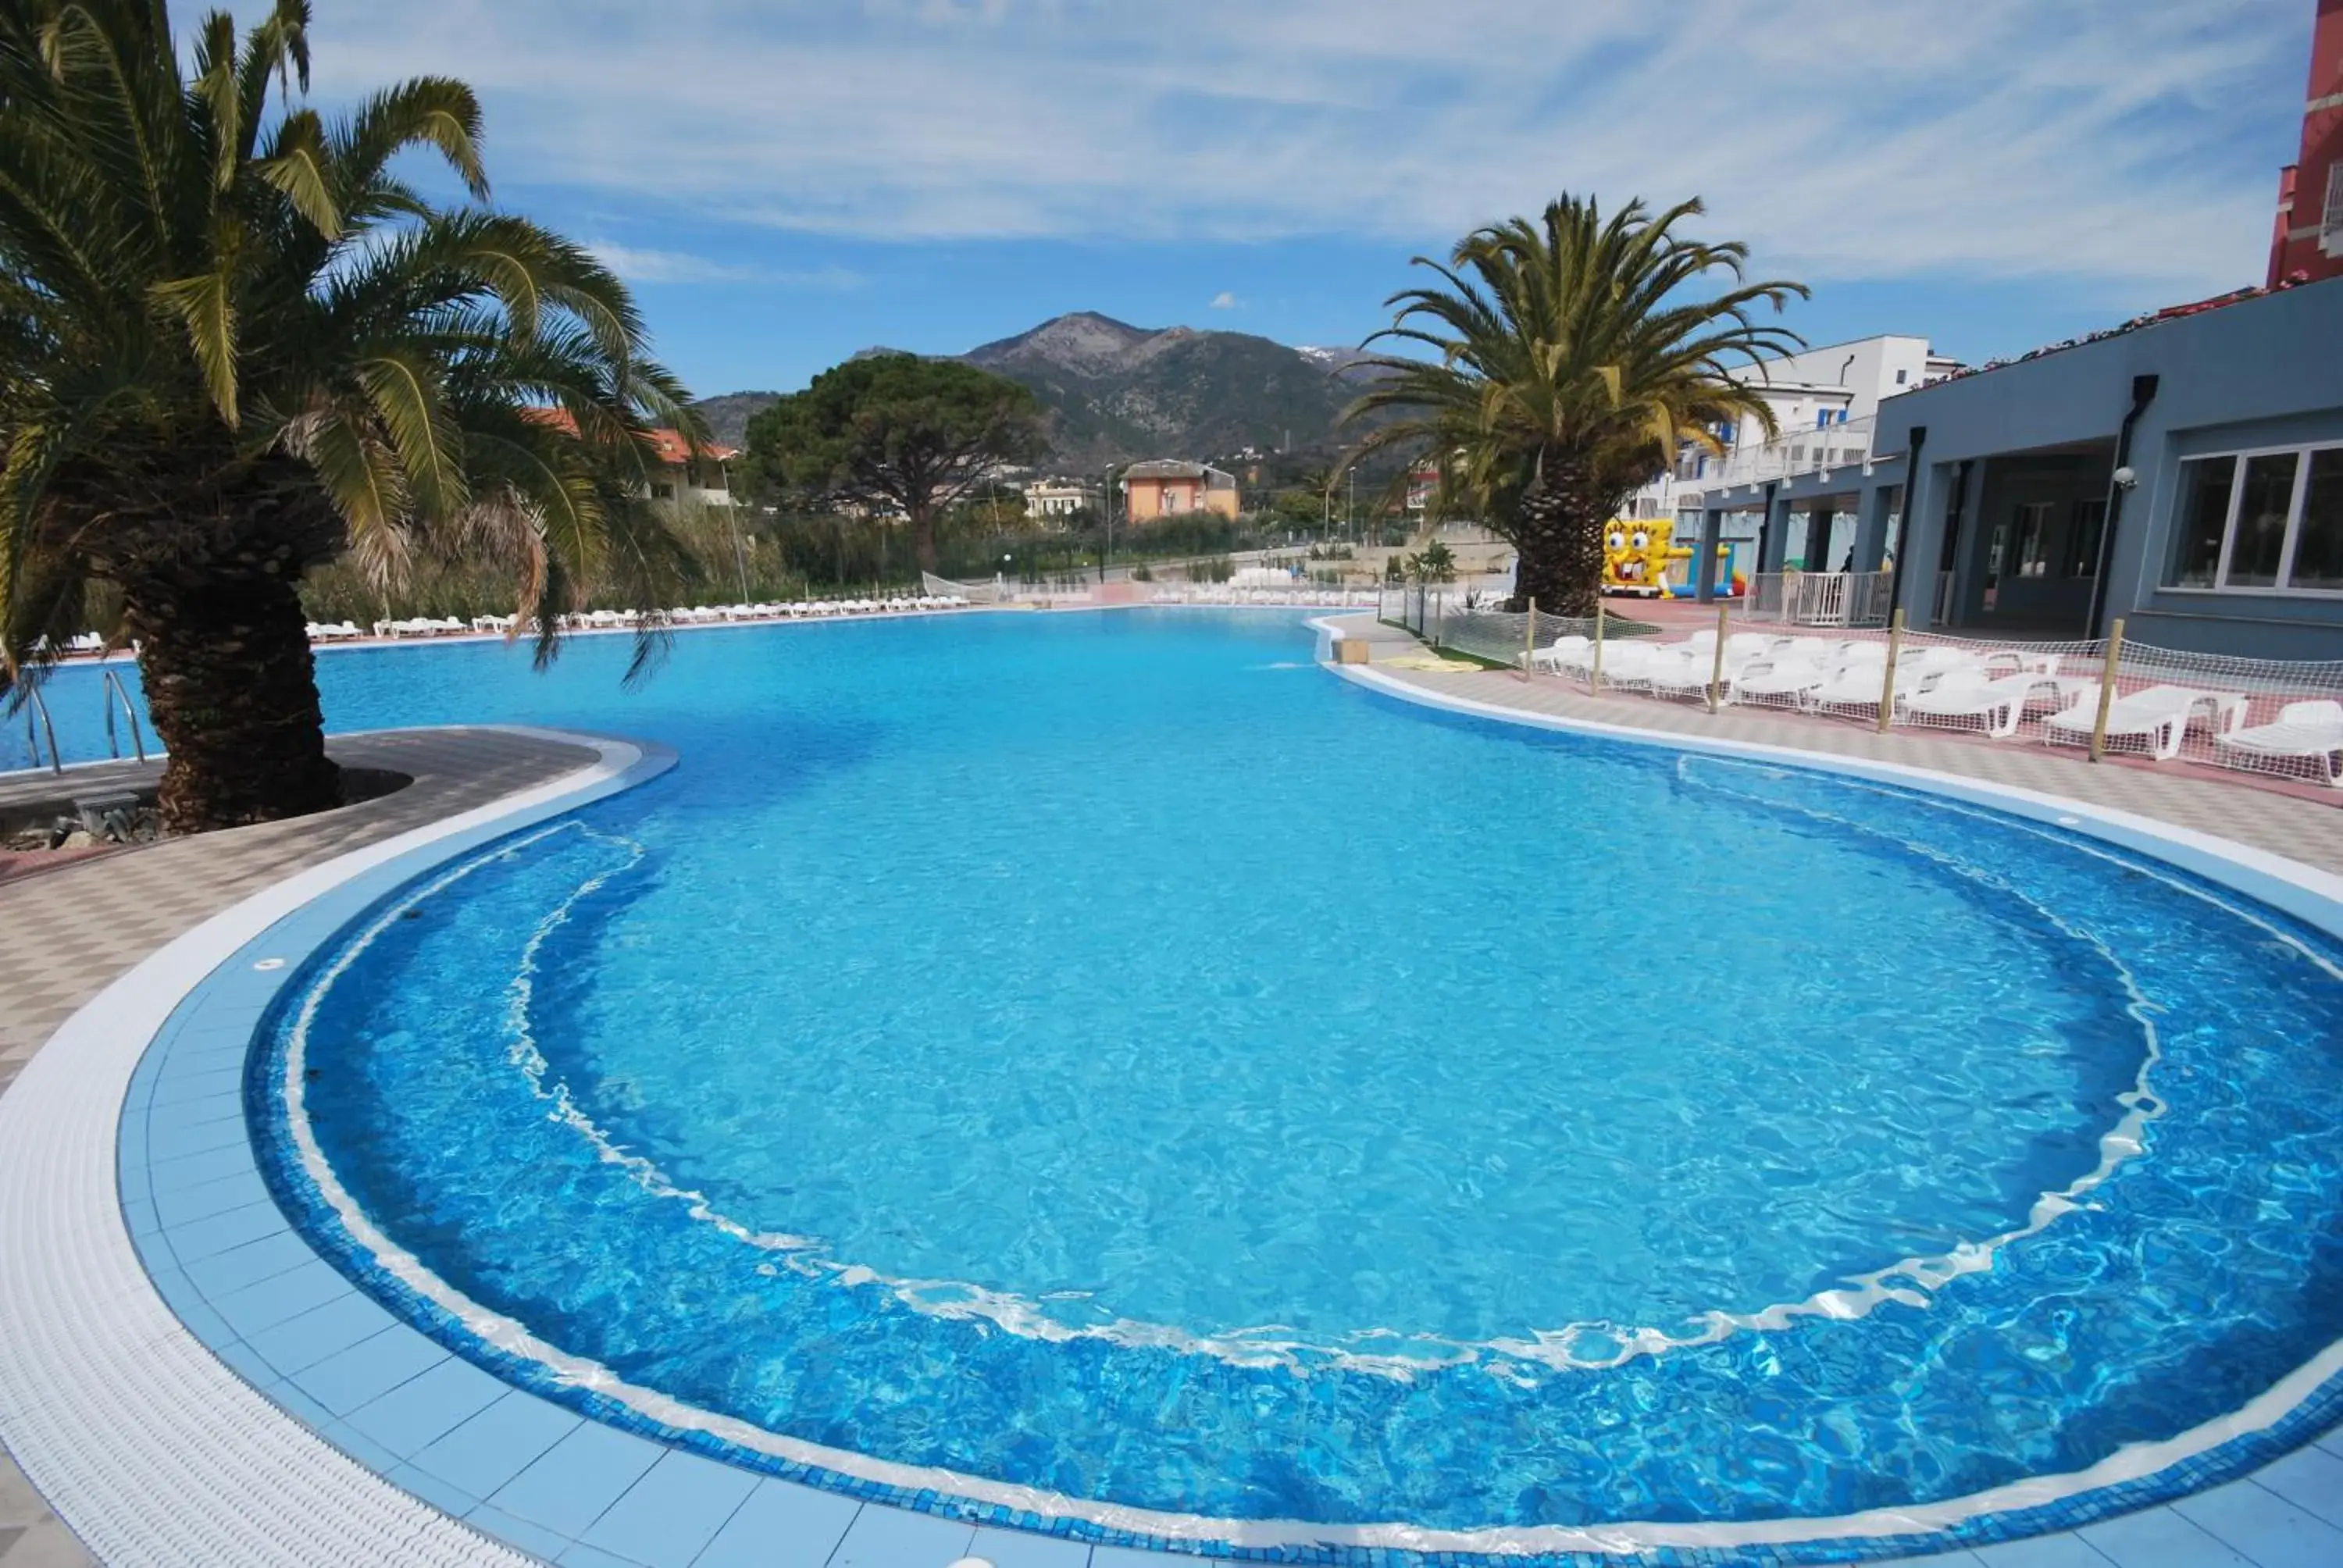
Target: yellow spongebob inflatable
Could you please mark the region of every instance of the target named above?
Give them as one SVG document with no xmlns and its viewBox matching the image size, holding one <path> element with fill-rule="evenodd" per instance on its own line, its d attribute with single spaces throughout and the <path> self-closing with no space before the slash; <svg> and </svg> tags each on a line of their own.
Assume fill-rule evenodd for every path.
<svg viewBox="0 0 2343 1568">
<path fill-rule="evenodd" d="M 1668 580 L 1668 569 L 1691 561 L 1696 553 L 1692 548 L 1673 545 L 1673 523 L 1664 519 L 1614 520 L 1606 528 L 1603 590 L 1606 593 L 1646 597 L 1674 597 L 1680 590 Z"/>
</svg>

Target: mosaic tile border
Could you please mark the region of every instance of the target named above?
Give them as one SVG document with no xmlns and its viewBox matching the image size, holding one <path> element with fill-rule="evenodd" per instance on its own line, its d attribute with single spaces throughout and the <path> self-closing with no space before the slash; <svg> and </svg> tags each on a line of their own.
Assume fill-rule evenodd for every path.
<svg viewBox="0 0 2343 1568">
<path fill-rule="evenodd" d="M 253 1044 L 281 999 L 297 994 L 330 940 L 422 876 L 519 828 L 510 821 L 438 842 L 361 875 L 271 928 L 188 995 L 141 1063 L 123 1111 L 124 1213 L 164 1297 L 230 1367 L 329 1442 L 417 1495 L 523 1550 L 568 1562 L 719 1564 L 750 1561 L 739 1519 L 799 1522 L 835 1542 L 846 1530 L 894 1532 L 948 1553 L 950 1535 L 986 1534 L 990 1560 L 1015 1568 L 1052 1544 L 1108 1563 L 1168 1552 L 1242 1562 L 1356 1565 L 1496 1564 L 1548 1568 L 1869 1562 L 2039 1536 L 2194 1493 L 2275 1460 L 2343 1417 L 2343 1375 L 2328 1378 L 2278 1422 L 2140 1479 L 1925 1533 L 1605 1552 L 1483 1554 L 1326 1543 L 1269 1544 L 1147 1534 L 858 1476 L 744 1448 L 707 1432 L 675 1427 L 482 1342 L 460 1319 L 409 1289 L 351 1236 L 279 1141 L 256 1151 L 246 1129 L 277 1127 L 283 1090 Z M 513 1472 L 508 1453 L 460 1456 L 464 1434 L 478 1423 L 552 1437 Z M 679 1493 L 658 1505 L 659 1528 L 648 1533 L 629 1499 L 645 1487 Z M 246 1266 L 287 1266 L 246 1282 Z"/>
</svg>

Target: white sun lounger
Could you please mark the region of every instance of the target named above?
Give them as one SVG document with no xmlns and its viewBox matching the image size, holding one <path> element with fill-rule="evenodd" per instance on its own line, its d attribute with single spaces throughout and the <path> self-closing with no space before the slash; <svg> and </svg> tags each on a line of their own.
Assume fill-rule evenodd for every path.
<svg viewBox="0 0 2343 1568">
<path fill-rule="evenodd" d="M 1805 693 L 1824 685 L 1835 673 L 1833 666 L 1795 646 L 1792 649 L 1754 661 L 1731 676 L 1728 685 L 1727 700 L 1737 703 L 1771 703 L 1796 705 Z"/>
<path fill-rule="evenodd" d="M 1581 635 L 1569 635 L 1558 638 L 1550 646 L 1534 650 L 1529 657 L 1533 668 L 1546 668 L 1557 674 L 1563 673 L 1566 668 L 1583 668 L 1591 658 L 1592 639 Z M 1569 662 L 1575 658 L 1579 662 L 1574 666 Z"/>
<path fill-rule="evenodd" d="M 1820 713 L 1849 709 L 1865 714 L 1875 714 L 1889 681 L 1884 655 L 1875 658 L 1864 658 L 1840 666 L 1825 681 L 1801 693 L 1801 704 L 1807 711 Z M 1899 666 L 1894 676 L 1894 691 L 1898 695 L 1919 690 L 1922 678 L 1916 671 Z"/>
<path fill-rule="evenodd" d="M 2117 697 L 2108 706 L 2107 739 L 2142 741 L 2148 755 L 2159 760 L 2177 757 L 2190 721 L 2201 707 L 2208 709 L 2218 733 L 2229 729 L 2247 701 L 2243 694 L 2160 685 Z M 2088 745 L 2097 722 L 2097 698 L 2085 689 L 2068 708 L 2047 718 L 2043 728 L 2046 742 Z"/>
<path fill-rule="evenodd" d="M 1973 665 L 1944 671 L 1927 689 L 1898 694 L 1897 715 L 1901 721 L 1984 719 L 1984 733 L 1999 739 L 2015 733 L 2036 691 L 2058 689 L 2054 682 L 2037 674 L 2023 673 L 1995 678 L 1984 666 Z"/>
<path fill-rule="evenodd" d="M 2214 736 L 2217 758 L 2225 766 L 2267 769 L 2274 763 L 2298 759 L 2317 761 L 2326 784 L 2343 787 L 2343 703 L 2329 699 L 2288 702 L 2273 723 L 2240 728 Z"/>
</svg>

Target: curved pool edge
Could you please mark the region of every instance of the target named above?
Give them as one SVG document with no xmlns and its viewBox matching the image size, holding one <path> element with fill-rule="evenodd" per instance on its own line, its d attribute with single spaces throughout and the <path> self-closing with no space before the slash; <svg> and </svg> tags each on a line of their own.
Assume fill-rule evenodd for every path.
<svg viewBox="0 0 2343 1568">
<path fill-rule="evenodd" d="M 266 1277 L 254 1302 L 230 1302 L 240 1292 L 197 1291 L 197 1279 L 215 1273 L 214 1260 L 267 1245 L 278 1235 L 299 1236 L 277 1214 L 277 1229 L 240 1239 L 235 1216 L 254 1208 L 275 1209 L 265 1190 L 256 1203 L 213 1207 L 234 1192 L 215 1191 L 209 1197 L 166 1199 L 157 1191 L 141 1211 L 127 1184 L 133 1169 L 151 1172 L 159 1163 L 200 1161 L 220 1134 L 197 1130 L 224 1122 L 236 1136 L 220 1150 L 241 1149 L 249 1173 L 251 1149 L 239 1106 L 231 1118 L 200 1116 L 197 1111 L 217 1095 L 196 1081 L 209 1072 L 239 1078 L 258 1023 L 275 992 L 300 972 L 302 959 L 332 938 L 386 891 L 481 844 L 652 777 L 674 761 L 642 752 L 634 763 L 611 773 L 608 753 L 598 778 L 568 792 L 557 784 L 553 799 L 530 801 L 533 791 L 303 873 L 235 908 L 155 956 L 150 964 L 215 927 L 248 915 L 256 905 L 268 904 L 274 913 L 175 993 L 163 994 L 170 975 L 185 976 L 196 958 L 188 956 L 138 1002 L 153 1025 L 136 1042 L 138 1081 L 124 1081 L 116 1102 L 126 1127 L 134 1108 L 146 1116 L 147 1156 L 134 1161 L 126 1141 L 120 1151 L 125 1199 L 116 1218 L 134 1244 L 164 1239 L 147 1298 L 177 1310 L 182 1323 L 240 1376 L 244 1400 L 258 1393 L 278 1426 L 326 1440 L 339 1457 L 356 1460 L 386 1482 L 358 1488 L 346 1504 L 352 1518 L 366 1509 L 412 1504 L 417 1496 L 524 1549 L 548 1556 L 581 1542 L 591 1548 L 605 1518 L 599 1507 L 572 1533 L 544 1517 L 499 1510 L 435 1470 L 413 1462 L 431 1445 L 415 1446 L 415 1431 L 394 1433 L 382 1417 L 368 1426 L 364 1414 L 383 1402 L 375 1382 L 391 1377 L 386 1391 L 435 1381 L 456 1386 L 441 1391 L 443 1409 L 487 1395 L 475 1410 L 528 1408 L 532 1430 L 566 1420 L 567 1423 L 543 1448 L 596 1448 L 600 1456 L 588 1466 L 609 1469 L 609 1446 L 590 1442 L 598 1432 L 617 1443 L 645 1445 L 652 1455 L 608 1501 L 614 1508 L 646 1471 L 679 1459 L 702 1464 L 690 1450 L 722 1452 L 725 1444 L 635 1413 L 600 1412 L 611 1424 L 595 1427 L 525 1392 L 485 1390 L 461 1374 L 494 1381 L 433 1344 L 422 1332 L 385 1313 L 378 1326 L 357 1304 L 344 1333 L 369 1330 L 322 1359 L 297 1368 L 281 1366 L 254 1346 L 278 1324 L 258 1321 L 274 1308 L 258 1305 L 256 1299 L 328 1289 L 340 1274 L 311 1250 L 307 1261 Z M 1749 1526 L 1610 1526 L 1468 1533 L 1414 1531 L 1403 1527 L 1336 1527 L 1155 1515 L 1044 1496 L 1021 1488 L 997 1488 L 929 1471 L 916 1476 L 930 1484 L 913 1492 L 845 1472 L 803 1477 L 816 1483 L 810 1489 L 777 1479 L 761 1483 L 803 1493 L 803 1508 L 817 1514 L 825 1503 L 852 1507 L 850 1497 L 901 1505 L 937 1523 L 955 1518 L 961 1537 L 980 1523 L 1144 1547 L 1304 1562 L 1381 1563 L 1418 1561 L 1418 1553 L 1442 1553 L 1443 1561 L 1478 1560 L 1515 1564 L 1619 1563 L 1654 1552 L 1674 1562 L 1689 1550 L 1771 1545 L 1785 1560 L 1873 1560 L 2045 1533 L 2201 1489 L 2297 1444 L 2332 1417 L 2343 1396 L 2336 1373 L 2341 1346 L 2229 1420 L 2243 1423 L 2221 1441 L 2224 1451 L 2182 1461 L 2188 1473 L 2180 1474 L 2168 1461 L 2148 1476 L 2096 1481 L 2086 1495 L 2053 1500 L 2033 1481 L 1988 1494 L 1996 1511 L 1976 1513 L 1950 1530 L 1929 1509 Z M 1684 750 L 1717 749 L 1839 772 L 1847 759 L 1735 743 L 1704 747 L 1647 731 L 1550 720 L 1415 691 L 1397 682 L 1363 682 L 1405 699 L 1501 720 L 1596 733 Z M 143 964 L 60 1030 L 44 1057 L 116 991 L 138 980 L 149 966 Z M 1066 1513 L 1041 1513 L 996 1500 L 1000 1492 L 1013 1491 L 1023 1503 L 1071 1505 Z M 175 1241 L 194 1227 L 203 1239 L 191 1246 L 215 1249 L 191 1258 L 180 1256 Z M 1119 1516 L 1123 1524 L 1069 1529 L 1080 1514 Z M 1996 790 L 1942 776 L 1956 784 L 1982 789 L 1977 803 L 2008 809 Z M 305 1517 L 327 1513 L 305 1486 L 298 1493 Z M 189 1561 L 187 1554 L 161 1558 L 125 1552 L 114 1561 Z M 0 1390 L 12 1388 L 6 1375 L 6 1335 L 0 1335 Z M 0 1231 L 0 1265 L 5 1265 L 15 1228 Z M 241 1438 L 247 1430 L 249 1411 L 239 1407 L 231 1424 Z M 1920 769 L 1896 769 L 1895 782 L 1913 784 Z M 153 1141 L 158 1118 L 169 1153 L 158 1153 Z M 8 1131 L 7 1114 L 12 1095 L 0 1101 L 0 1134 Z M 338 1487 L 348 1477 L 337 1474 L 332 1506 L 346 1506 Z M 193 1185 L 210 1188 L 236 1180 L 233 1173 Z M 200 1013 L 183 1010 L 199 995 L 207 1007 Z M 250 964 L 282 960 L 279 968 L 257 971 Z M 6 1312 L 7 1284 L 0 1282 L 0 1315 Z M 0 1415 L 0 1426 L 16 1442 L 15 1424 Z M 285 1561 L 332 1561 L 324 1555 L 299 1555 Z M 855 1470 L 893 1469 L 863 1460 Z M 2076 803 L 2038 799 L 2072 812 Z M 163 1055 L 145 1049 L 167 1043 L 174 1050 Z M 78 1528 L 82 1516 L 61 1507 Z M 176 1055 L 180 1043 L 192 1048 L 185 1058 Z M 441 1517 L 437 1523 L 468 1534 Z M 214 1501 L 215 1513 L 234 1513 Z M 272 1560 L 247 1554 L 237 1561 Z M 509 1560 L 473 1556 L 467 1561 Z M 941 1551 L 938 1563 L 955 1553 Z"/>
<path fill-rule="evenodd" d="M 2247 845 L 2143 815 L 2049 792 L 1909 764 L 1732 738 L 1689 735 L 1522 709 L 1420 687 L 1365 666 L 1339 663 L 1331 646 L 1342 631 L 1331 618 L 1312 618 L 1320 667 L 1365 690 L 1393 700 L 1494 723 L 1852 778 L 1960 802 L 2089 838 L 2156 859 L 2275 909 L 2328 935 L 2343 939 L 2343 877 Z M 1896 1515 L 1935 1529 L 1941 1546 L 1976 1545 L 2007 1538 L 1996 1517 L 2055 1509 L 2062 1523 L 2026 1524 L 2016 1535 L 2072 1528 L 2239 1479 L 2331 1430 L 2343 1431 L 2343 1340 L 2338 1340 L 2243 1407 L 2162 1442 L 2134 1445 L 2083 1473 L 2036 1478 L 1992 1492 L 1904 1511 Z"/>
<path fill-rule="evenodd" d="M 337 898 L 378 878 L 402 881 L 417 863 L 645 781 L 674 765 L 674 754 L 656 746 L 521 725 L 472 728 L 589 751 L 593 760 L 476 807 L 334 856 L 282 878 L 167 940 L 107 985 L 52 1032 L 0 1101 L 0 1437 L 49 1505 L 95 1553 L 110 1563 L 370 1563 L 404 1558 L 487 1565 L 526 1562 L 498 1541 L 451 1518 L 318 1432 L 280 1397 L 275 1370 L 236 1355 L 236 1334 L 200 1298 L 167 1236 L 262 1226 L 273 1208 L 250 1165 L 239 1094 L 229 1090 L 268 999 L 294 969 L 237 962 L 327 917 L 315 940 L 338 926 Z M 151 1161 L 180 1177 L 167 1197 L 146 1181 Z M 164 1041 L 186 1043 L 176 1070 L 166 1073 Z M 154 1137 L 126 1138 L 133 1116 Z"/>
</svg>

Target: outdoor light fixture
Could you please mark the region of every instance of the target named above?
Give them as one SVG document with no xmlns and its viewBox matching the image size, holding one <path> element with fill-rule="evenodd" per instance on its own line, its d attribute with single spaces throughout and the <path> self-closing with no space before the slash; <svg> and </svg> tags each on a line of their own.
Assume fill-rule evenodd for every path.
<svg viewBox="0 0 2343 1568">
<path fill-rule="evenodd" d="M 2115 469 L 2112 477 L 2114 484 L 2126 491 L 2137 487 L 2137 476 L 2135 469 L 2127 465 Z"/>
</svg>

